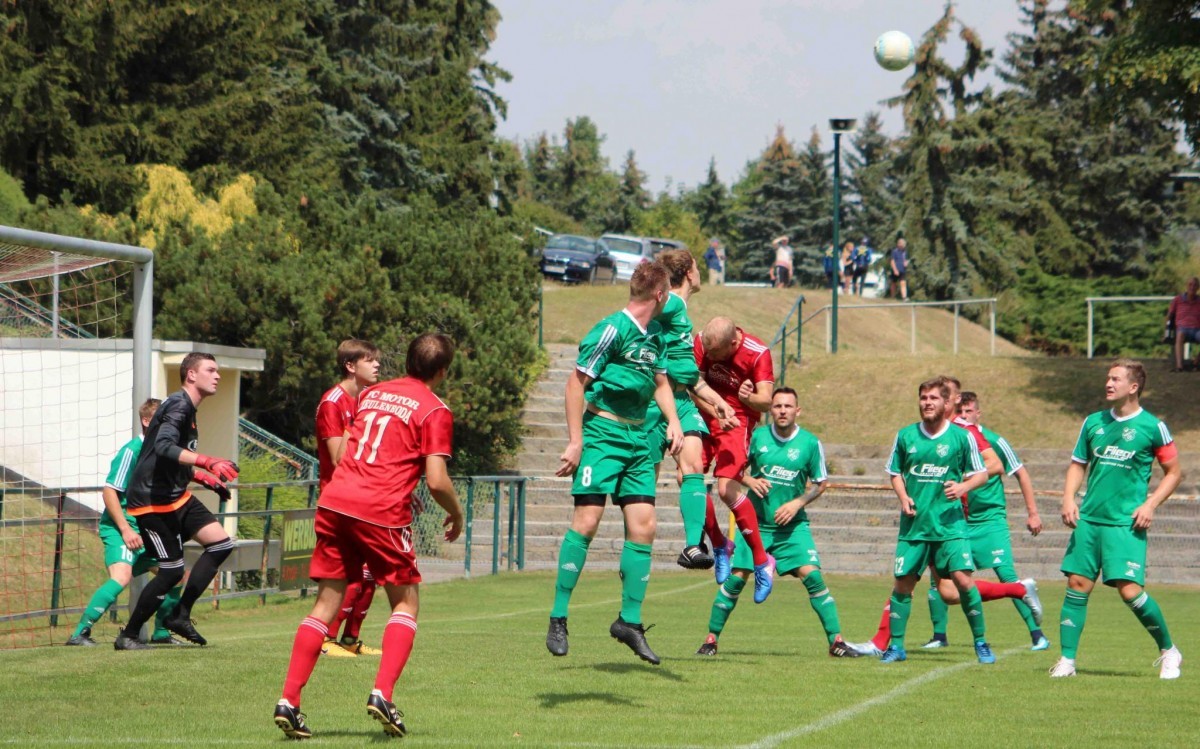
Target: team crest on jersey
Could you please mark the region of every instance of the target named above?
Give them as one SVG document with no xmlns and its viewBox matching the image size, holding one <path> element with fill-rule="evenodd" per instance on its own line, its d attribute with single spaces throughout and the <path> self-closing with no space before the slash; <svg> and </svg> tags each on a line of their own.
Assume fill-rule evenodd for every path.
<svg viewBox="0 0 1200 749">
<path fill-rule="evenodd" d="M 798 460 L 801 452 L 797 449 L 793 448 L 788 450 L 787 455 L 789 460 L 792 461 Z"/>
<path fill-rule="evenodd" d="M 936 449 L 937 456 L 945 458 L 949 452 L 949 446 L 945 444 L 939 444 Z"/>
<path fill-rule="evenodd" d="M 1124 428 L 1122 433 L 1122 437 L 1124 441 L 1132 441 L 1136 435 L 1136 431 L 1129 427 Z"/>
</svg>

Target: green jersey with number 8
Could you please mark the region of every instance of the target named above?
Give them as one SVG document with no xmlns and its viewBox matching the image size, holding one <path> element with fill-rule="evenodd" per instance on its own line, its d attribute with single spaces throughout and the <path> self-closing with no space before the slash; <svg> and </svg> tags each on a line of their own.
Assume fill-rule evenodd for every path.
<svg viewBox="0 0 1200 749">
<path fill-rule="evenodd" d="M 610 412 L 624 419 L 640 422 L 645 418 L 648 405 L 653 398 L 655 387 L 655 374 L 665 372 L 664 360 L 664 347 L 659 324 L 654 320 L 644 329 L 625 309 L 607 317 L 598 323 L 581 342 L 576 368 L 593 379 L 585 394 L 586 400 L 597 409 Z"/>
</svg>

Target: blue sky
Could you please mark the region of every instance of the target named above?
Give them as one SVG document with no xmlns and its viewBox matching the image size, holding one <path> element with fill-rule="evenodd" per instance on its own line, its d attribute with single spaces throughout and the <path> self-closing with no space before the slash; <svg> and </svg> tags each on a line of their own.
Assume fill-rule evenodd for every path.
<svg viewBox="0 0 1200 749">
<path fill-rule="evenodd" d="M 829 145 L 828 118 L 857 117 L 872 109 L 882 112 L 888 133 L 899 134 L 901 115 L 879 102 L 900 93 L 907 74 L 886 72 L 875 64 L 871 49 L 879 33 L 896 28 L 917 41 L 942 13 L 943 0 L 495 0 L 503 18 L 488 57 L 513 74 L 513 81 L 498 88 L 509 104 L 508 119 L 500 123 L 499 135 L 523 142 L 543 131 L 560 135 L 568 118 L 590 115 L 607 137 L 603 151 L 615 169 L 632 148 L 653 192 L 670 184 L 695 184 L 704 178 L 710 157 L 715 157 L 720 177 L 729 184 L 767 144 L 780 123 L 793 141 L 804 142 L 815 124 Z M 1000 56 L 1007 45 L 1006 34 L 1020 29 L 1017 0 L 958 0 L 956 13 Z"/>
</svg>

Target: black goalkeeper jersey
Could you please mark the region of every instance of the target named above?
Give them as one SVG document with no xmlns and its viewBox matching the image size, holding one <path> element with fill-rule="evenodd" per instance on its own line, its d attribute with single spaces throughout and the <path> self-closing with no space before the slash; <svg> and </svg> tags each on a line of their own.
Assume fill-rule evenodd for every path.
<svg viewBox="0 0 1200 749">
<path fill-rule="evenodd" d="M 188 495 L 188 485 L 193 475 L 193 466 L 179 464 L 179 457 L 183 449 L 196 451 L 198 436 L 195 407 L 186 391 L 180 390 L 164 400 L 152 418 L 145 434 L 143 446 L 126 491 L 128 513 L 135 516 L 151 512 L 168 512 L 174 510 L 178 501 Z"/>
</svg>

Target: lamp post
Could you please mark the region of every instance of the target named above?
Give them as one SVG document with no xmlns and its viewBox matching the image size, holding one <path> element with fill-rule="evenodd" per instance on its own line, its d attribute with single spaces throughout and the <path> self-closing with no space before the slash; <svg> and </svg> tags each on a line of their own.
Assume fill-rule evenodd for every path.
<svg viewBox="0 0 1200 749">
<path fill-rule="evenodd" d="M 838 271 L 832 279 L 831 332 L 830 348 L 832 353 L 836 354 L 838 349 L 838 310 L 839 276 L 841 271 L 839 230 L 840 226 L 840 138 L 842 134 L 854 132 L 856 124 L 856 119 L 830 119 L 830 127 L 833 133 L 834 143 L 833 223 L 832 232 L 834 256 Z"/>
</svg>

